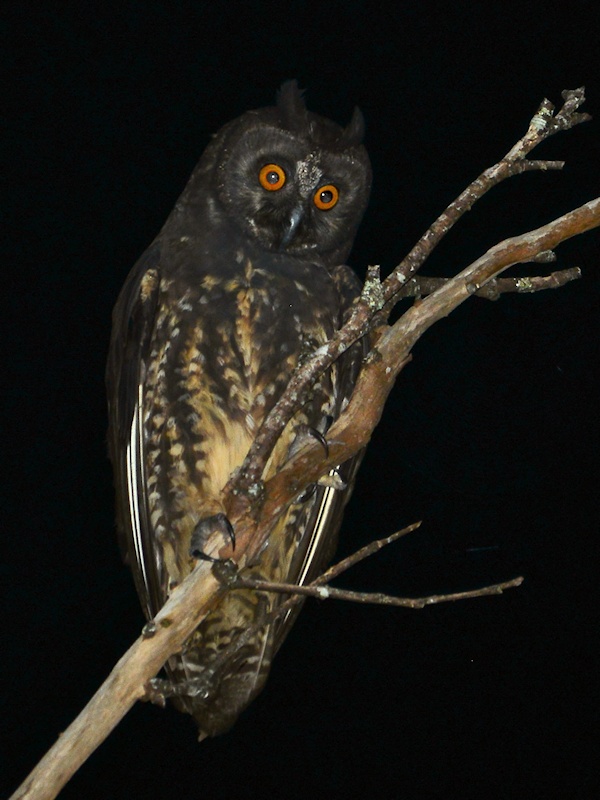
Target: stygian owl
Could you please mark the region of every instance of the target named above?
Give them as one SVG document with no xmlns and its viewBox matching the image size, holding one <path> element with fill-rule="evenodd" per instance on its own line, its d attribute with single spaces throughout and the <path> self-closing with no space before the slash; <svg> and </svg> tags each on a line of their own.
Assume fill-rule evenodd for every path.
<svg viewBox="0 0 600 800">
<path fill-rule="evenodd" d="M 260 426 L 286 386 L 296 366 L 338 330 L 360 290 L 359 280 L 345 263 L 368 200 L 371 178 L 369 159 L 362 143 L 364 122 L 357 108 L 346 128 L 308 111 L 295 81 L 283 84 L 275 106 L 247 112 L 224 127 L 210 142 L 160 233 L 132 269 L 116 303 L 107 372 L 109 408 L 109 449 L 115 476 L 118 528 L 126 560 L 130 563 L 145 614 L 151 619 L 195 564 L 190 545 L 216 529 L 232 535 L 220 494 L 233 471 L 241 465 Z M 178 708 L 194 716 L 202 737 L 224 733 L 264 686 L 273 657 L 291 626 L 292 616 L 261 625 L 262 618 L 281 603 L 281 595 L 245 589 L 231 589 L 166 666 Z M 285 510 L 259 556 L 242 573 L 257 578 L 297 583 L 311 581 L 332 555 L 344 506 L 353 487 L 356 459 L 339 467 L 341 480 L 303 494 Z M 354 347 L 321 376 L 285 430 L 267 466 L 265 479 L 277 471 L 309 430 L 322 437 L 349 400 L 360 365 L 362 348 Z M 235 639 L 252 624 L 258 632 L 238 648 Z"/>
</svg>

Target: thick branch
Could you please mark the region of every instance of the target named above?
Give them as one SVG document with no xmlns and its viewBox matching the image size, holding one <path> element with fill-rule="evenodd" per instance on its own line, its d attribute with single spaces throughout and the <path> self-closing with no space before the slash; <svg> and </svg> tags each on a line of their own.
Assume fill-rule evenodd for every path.
<svg viewBox="0 0 600 800">
<path fill-rule="evenodd" d="M 497 275 L 513 264 L 529 262 L 542 252 L 553 249 L 562 241 L 600 225 L 600 197 L 534 231 L 501 242 L 472 264 L 433 293 L 409 309 L 393 326 L 386 329 L 365 361 L 348 407 L 328 432 L 329 455 L 324 459 L 322 445 L 310 444 L 293 457 L 282 469 L 265 484 L 265 501 L 260 512 L 263 523 L 276 517 L 310 483 L 314 483 L 324 474 L 365 447 L 380 418 L 384 404 L 399 372 L 409 359 L 413 346 L 429 327 L 448 314 Z M 238 539 L 253 533 L 253 523 L 242 514 L 236 524 Z"/>
<path fill-rule="evenodd" d="M 169 656 L 180 648 L 225 589 L 214 577 L 207 562 L 199 562 L 189 577 L 174 590 L 169 600 L 156 617 L 152 626 L 146 626 L 145 631 L 153 631 L 153 635 L 141 635 L 117 663 L 107 679 L 85 707 L 12 796 L 10 800 L 52 800 L 77 770 L 110 733 L 137 700 L 145 696 L 144 684 L 160 670 Z"/>
<path fill-rule="evenodd" d="M 368 332 L 384 306 L 389 310 L 391 302 L 420 267 L 433 249 L 467 210 L 490 189 L 508 177 L 530 170 L 560 169 L 564 162 L 538 161 L 526 161 L 525 157 L 541 142 L 558 131 L 567 129 L 588 119 L 590 115 L 575 113 L 585 99 L 584 88 L 563 91 L 564 105 L 557 114 L 553 116 L 554 106 L 545 99 L 532 119 L 525 135 L 520 139 L 503 159 L 480 175 L 435 221 L 407 256 L 380 285 L 377 275 L 367 279 L 361 298 L 356 304 L 346 325 L 325 345 L 317 350 L 309 361 L 293 375 L 286 390 L 261 427 L 240 470 L 226 487 L 226 494 L 245 493 L 255 499 L 262 489 L 261 481 L 267 461 L 284 428 L 300 405 L 305 392 L 324 371 L 349 347 Z"/>
</svg>

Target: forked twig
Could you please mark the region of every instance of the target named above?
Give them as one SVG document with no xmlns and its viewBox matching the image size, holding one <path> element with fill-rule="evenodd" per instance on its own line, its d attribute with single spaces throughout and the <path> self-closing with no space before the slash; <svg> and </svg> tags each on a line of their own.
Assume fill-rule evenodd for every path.
<svg viewBox="0 0 600 800">
<path fill-rule="evenodd" d="M 319 599 L 336 599 L 367 604 L 388 605 L 419 609 L 429 605 L 503 593 L 506 589 L 520 586 L 524 579 L 522 576 L 503 582 L 473 590 L 413 598 L 396 597 L 381 593 L 360 592 L 332 587 L 328 583 L 361 561 L 371 556 L 385 547 L 419 528 L 423 522 L 418 521 L 388 536 L 372 542 L 332 566 L 314 581 L 305 586 L 247 578 L 236 572 L 225 577 L 226 584 L 233 588 L 246 588 L 292 595 L 287 601 L 276 609 L 263 621 L 250 629 L 254 633 L 259 628 L 283 615 L 294 605 L 307 596 Z M 230 651 L 231 645 L 224 652 Z"/>
<path fill-rule="evenodd" d="M 299 587 L 295 585 L 278 584 L 278 588 L 285 585 L 286 589 L 273 589 L 291 595 L 285 601 L 260 618 L 260 622 L 249 626 L 242 632 L 226 647 L 222 649 L 211 663 L 211 669 L 216 670 L 263 628 L 285 615 L 292 609 L 303 601 L 302 595 L 311 594 L 318 597 L 320 588 L 352 567 L 395 541 L 419 528 L 422 523 L 418 521 L 388 536 L 371 542 L 330 567 L 307 586 Z M 251 581 L 241 577 L 234 561 L 218 561 L 211 566 L 213 574 L 225 588 L 263 588 L 267 590 L 276 584 L 269 584 L 268 588 L 263 581 Z M 150 682 L 149 700 L 164 706 L 164 701 L 161 696 L 170 696 L 172 692 L 168 682 L 158 679 Z M 260 587 L 254 586 L 260 582 Z"/>
</svg>

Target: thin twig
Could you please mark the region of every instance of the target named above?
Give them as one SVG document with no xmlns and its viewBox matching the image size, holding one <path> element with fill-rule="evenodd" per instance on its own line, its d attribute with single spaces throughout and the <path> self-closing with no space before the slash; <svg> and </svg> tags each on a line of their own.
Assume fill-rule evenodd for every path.
<svg viewBox="0 0 600 800">
<path fill-rule="evenodd" d="M 553 272 L 549 275 L 542 276 L 499 278 L 491 279 L 487 284 L 476 291 L 475 296 L 490 300 L 498 300 L 502 294 L 511 293 L 531 293 L 544 290 L 560 288 L 570 282 L 581 278 L 581 269 L 576 267 Z M 447 278 L 434 278 L 422 276 L 415 276 L 402 288 L 401 297 L 422 297 L 433 293 L 449 282 Z"/>
<path fill-rule="evenodd" d="M 331 566 L 315 580 L 309 585 L 313 586 L 319 586 L 329 582 L 349 569 L 382 549 L 392 543 L 421 527 L 422 521 L 417 521 L 386 537 L 381 538 L 370 543 L 364 546 L 354 553 Z"/>
<path fill-rule="evenodd" d="M 428 605 L 492 595 L 502 594 L 504 590 L 522 585 L 524 578 L 520 576 L 507 581 L 483 587 L 479 589 L 446 594 L 431 595 L 417 598 L 409 598 L 393 596 L 381 593 L 361 592 L 336 588 L 328 585 L 306 586 L 250 579 L 241 579 L 234 584 L 237 588 L 248 588 L 263 591 L 291 594 L 314 597 L 321 600 L 332 599 L 361 603 L 421 609 Z"/>
<path fill-rule="evenodd" d="M 309 584 L 301 589 L 309 589 L 318 593 L 320 587 L 337 577 L 348 569 L 404 536 L 419 528 L 423 522 L 418 521 L 388 536 L 372 542 L 333 565 Z M 293 592 L 286 600 L 261 618 L 260 623 L 253 624 L 247 628 L 229 645 L 218 654 L 211 666 L 215 669 L 228 660 L 234 652 L 242 647 L 266 625 L 271 624 L 286 614 L 304 600 L 301 596 L 304 592 Z M 245 583 L 246 579 L 240 577 L 238 573 L 224 573 L 218 564 L 212 569 L 229 588 L 241 588 Z"/>
</svg>

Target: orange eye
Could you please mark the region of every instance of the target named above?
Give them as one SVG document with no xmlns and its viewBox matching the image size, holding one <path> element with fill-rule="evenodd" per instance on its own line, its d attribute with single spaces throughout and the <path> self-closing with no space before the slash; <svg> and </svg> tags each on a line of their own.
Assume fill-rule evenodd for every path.
<svg viewBox="0 0 600 800">
<path fill-rule="evenodd" d="M 329 184 L 321 187 L 314 194 L 313 199 L 315 206 L 321 210 L 328 210 L 335 206 L 339 198 L 339 194 L 338 189 L 333 185 Z"/>
<path fill-rule="evenodd" d="M 262 187 L 268 191 L 276 191 L 282 188 L 286 181 L 286 176 L 284 170 L 279 165 L 273 164 L 268 164 L 263 166 L 259 173 L 259 181 Z"/>
</svg>

